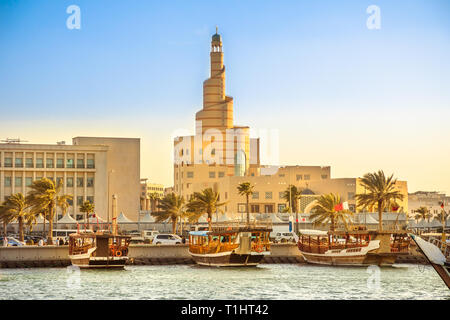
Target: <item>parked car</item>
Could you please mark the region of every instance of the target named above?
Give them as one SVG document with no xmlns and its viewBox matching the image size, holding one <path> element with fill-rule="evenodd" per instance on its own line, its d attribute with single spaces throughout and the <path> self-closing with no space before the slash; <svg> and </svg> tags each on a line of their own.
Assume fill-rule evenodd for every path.
<svg viewBox="0 0 450 320">
<path fill-rule="evenodd" d="M 177 235 L 171 234 L 157 234 L 153 239 L 153 244 L 181 244 L 182 242 L 182 238 Z"/>
<path fill-rule="evenodd" d="M 8 246 L 25 246 L 25 242 L 22 242 L 13 237 L 9 236 L 7 238 L 8 242 Z M 4 237 L 1 237 L 0 240 L 0 245 L 4 245 L 3 244 Z"/>
<path fill-rule="evenodd" d="M 276 233 L 274 241 L 275 243 L 284 242 L 290 242 L 294 241 L 294 236 L 292 232 L 279 232 L 277 233 Z"/>
</svg>

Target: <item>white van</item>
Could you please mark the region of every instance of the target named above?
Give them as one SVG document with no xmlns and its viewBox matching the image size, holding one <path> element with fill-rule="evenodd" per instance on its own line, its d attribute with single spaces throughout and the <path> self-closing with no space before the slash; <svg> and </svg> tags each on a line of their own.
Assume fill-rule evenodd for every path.
<svg viewBox="0 0 450 320">
<path fill-rule="evenodd" d="M 285 242 L 293 242 L 294 240 L 294 234 L 291 232 L 277 232 L 275 236 L 274 242 L 276 243 Z"/>
<path fill-rule="evenodd" d="M 141 237 L 142 236 L 144 240 L 149 240 L 150 242 L 151 243 L 156 235 L 159 234 L 159 231 L 155 230 L 144 230 L 143 229 Z"/>
</svg>

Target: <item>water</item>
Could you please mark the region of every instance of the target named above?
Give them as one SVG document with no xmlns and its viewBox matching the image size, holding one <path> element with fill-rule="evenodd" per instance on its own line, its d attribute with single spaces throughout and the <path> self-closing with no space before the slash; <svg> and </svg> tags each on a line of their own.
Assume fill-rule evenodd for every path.
<svg viewBox="0 0 450 320">
<path fill-rule="evenodd" d="M 408 265 L 392 268 L 376 268 L 336 267 L 289 264 L 262 264 L 255 268 L 211 268 L 192 265 L 157 266 L 126 266 L 126 270 L 75 270 L 70 268 L 0 269 L 0 299 L 162 299 L 337 299 L 450 299 L 450 292 L 431 266 Z"/>
</svg>

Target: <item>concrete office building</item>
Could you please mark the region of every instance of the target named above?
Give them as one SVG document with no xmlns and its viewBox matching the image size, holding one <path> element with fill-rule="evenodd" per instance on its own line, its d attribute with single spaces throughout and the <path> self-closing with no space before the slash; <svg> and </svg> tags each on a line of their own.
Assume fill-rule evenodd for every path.
<svg viewBox="0 0 450 320">
<path fill-rule="evenodd" d="M 74 196 L 68 213 L 76 219 L 80 219 L 84 216 L 79 211 L 79 207 L 84 201 L 88 200 L 94 204 L 96 213 L 104 220 L 108 220 L 108 215 L 111 211 L 111 201 L 108 201 L 113 193 L 118 197 L 118 212 L 123 211 L 130 219 L 137 220 L 139 208 L 140 172 L 140 139 L 124 138 L 74 137 L 70 146 L 62 142 L 54 145 L 48 144 L 0 143 L 0 199 L 3 200 L 12 194 L 20 192 L 26 195 L 29 190 L 32 181 L 45 177 L 62 184 L 62 193 Z M 62 214 L 58 208 L 58 214 Z"/>
</svg>

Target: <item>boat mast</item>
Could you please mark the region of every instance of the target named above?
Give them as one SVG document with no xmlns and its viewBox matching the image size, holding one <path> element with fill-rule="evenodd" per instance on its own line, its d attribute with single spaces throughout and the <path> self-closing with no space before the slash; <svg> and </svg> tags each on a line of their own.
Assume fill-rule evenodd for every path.
<svg viewBox="0 0 450 320">
<path fill-rule="evenodd" d="M 117 235 L 117 197 L 114 193 L 112 196 L 112 233 L 113 235 Z"/>
</svg>

